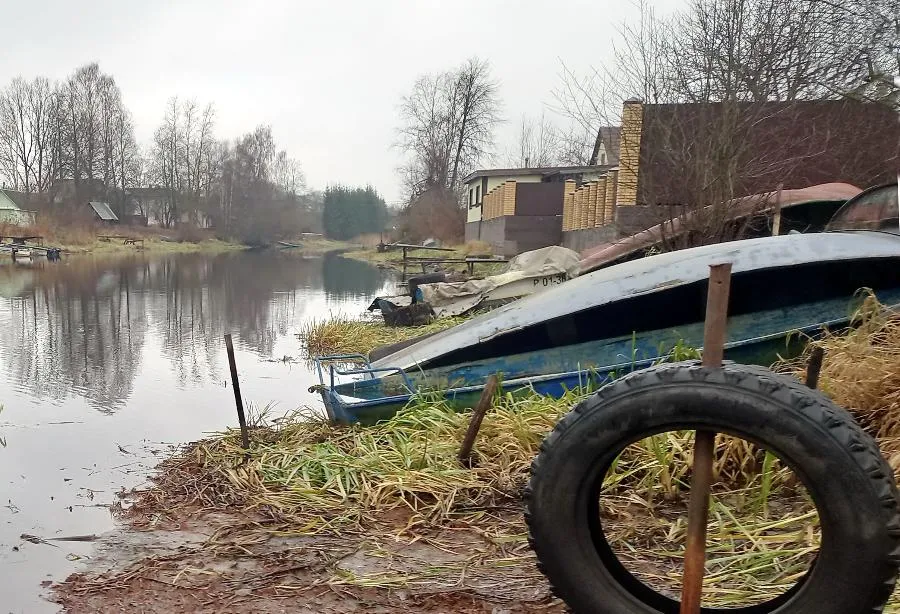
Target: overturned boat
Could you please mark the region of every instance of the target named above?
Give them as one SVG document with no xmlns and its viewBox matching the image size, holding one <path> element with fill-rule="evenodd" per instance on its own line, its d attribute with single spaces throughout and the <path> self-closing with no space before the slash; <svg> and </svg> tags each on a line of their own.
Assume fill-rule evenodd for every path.
<svg viewBox="0 0 900 614">
<path fill-rule="evenodd" d="M 578 385 L 598 384 L 621 373 L 653 364 L 678 344 L 701 347 L 709 265 L 731 261 L 732 275 L 726 358 L 763 365 L 801 348 L 797 333 L 814 334 L 824 328 L 848 325 L 861 289 L 868 288 L 886 305 L 900 304 L 900 233 L 898 229 L 897 185 L 865 191 L 837 211 L 826 233 L 784 235 L 730 242 L 656 255 L 598 270 L 510 304 L 369 362 L 362 356 L 321 357 L 318 362 L 322 396 L 331 419 L 371 423 L 391 416 L 419 392 L 434 391 L 461 406 L 471 406 L 490 374 L 502 373 L 504 389 L 532 388 L 542 394 L 557 395 Z"/>
</svg>

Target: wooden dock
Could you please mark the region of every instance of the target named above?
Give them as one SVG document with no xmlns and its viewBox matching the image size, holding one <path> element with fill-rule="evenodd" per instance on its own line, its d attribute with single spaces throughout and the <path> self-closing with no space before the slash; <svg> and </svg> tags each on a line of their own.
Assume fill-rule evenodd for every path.
<svg viewBox="0 0 900 614">
<path fill-rule="evenodd" d="M 0 252 L 9 253 L 14 261 L 19 258 L 31 258 L 36 254 L 44 256 L 51 261 L 59 260 L 61 255 L 61 248 L 44 245 L 42 236 L 36 235 L 0 235 Z"/>
</svg>

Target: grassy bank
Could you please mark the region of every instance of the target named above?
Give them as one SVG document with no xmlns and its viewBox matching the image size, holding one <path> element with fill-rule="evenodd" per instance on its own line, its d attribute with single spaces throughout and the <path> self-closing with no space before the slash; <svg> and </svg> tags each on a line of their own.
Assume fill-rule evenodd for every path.
<svg viewBox="0 0 900 614">
<path fill-rule="evenodd" d="M 214 231 L 188 227 L 169 229 L 154 227 L 120 226 L 102 226 L 95 224 L 78 223 L 68 224 L 52 219 L 44 219 L 29 228 L 0 224 L 0 235 L 32 235 L 42 237 L 43 245 L 62 248 L 65 253 L 76 254 L 103 254 L 132 253 L 139 250 L 156 253 L 220 252 L 247 249 L 246 245 L 236 241 L 217 238 Z M 306 255 L 317 255 L 332 251 L 352 249 L 354 244 L 317 237 L 303 237 L 288 241 L 302 246 L 289 251 Z"/>
<path fill-rule="evenodd" d="M 489 577 L 492 592 L 508 600 L 522 599 L 526 588 L 545 596 L 547 588 L 537 573 L 521 515 L 521 493 L 541 441 L 561 416 L 591 391 L 576 389 L 557 401 L 536 395 L 499 395 L 485 418 L 470 467 L 461 467 L 455 458 L 472 412 L 454 412 L 440 397 L 421 395 L 396 417 L 373 427 L 335 426 L 301 413 L 252 429 L 250 454 L 243 452 L 235 429 L 190 445 L 161 465 L 154 486 L 140 493 L 131 514 L 138 524 L 179 523 L 196 514 L 231 514 L 250 520 L 218 528 L 209 555 L 214 558 L 290 535 L 313 535 L 319 544 L 335 536 L 353 543 L 365 543 L 352 556 L 382 563 L 351 572 L 334 563 L 307 584 L 291 586 L 292 595 L 317 587 L 426 594 L 472 591 L 475 583 Z M 717 441 L 715 480 L 711 505 L 705 605 L 725 607 L 768 599 L 793 585 L 814 558 L 821 537 L 816 512 L 802 486 L 788 468 L 753 444 L 722 436 Z M 605 531 L 623 564 L 655 589 L 676 597 L 681 577 L 692 432 L 657 435 L 631 445 L 620 456 L 605 483 L 601 510 Z M 820 381 L 823 389 L 877 437 L 896 472 L 900 466 L 898 405 L 900 395 L 900 314 L 885 314 L 871 299 L 859 313 L 859 327 L 845 335 L 829 335 L 817 342 L 827 353 Z M 446 559 L 402 567 L 411 543 L 435 544 Z M 807 356 L 775 367 L 802 377 Z M 374 341 L 360 335 L 339 350 L 361 352 Z M 563 611 L 544 596 L 529 611 Z M 399 329 L 385 329 L 377 342 L 397 341 Z M 893 600 L 886 611 L 900 613 L 900 602 Z"/>
</svg>

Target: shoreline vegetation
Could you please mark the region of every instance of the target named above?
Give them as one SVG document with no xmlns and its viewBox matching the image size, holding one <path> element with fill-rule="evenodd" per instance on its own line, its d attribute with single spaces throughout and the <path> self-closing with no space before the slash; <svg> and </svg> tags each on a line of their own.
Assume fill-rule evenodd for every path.
<svg viewBox="0 0 900 614">
<path fill-rule="evenodd" d="M 61 248 L 63 255 L 150 253 L 167 253 L 222 252 L 246 250 L 255 247 L 232 240 L 220 239 L 213 231 L 188 227 L 169 229 L 154 227 L 81 225 L 65 225 L 55 221 L 46 221 L 30 227 L 18 227 L 0 224 L 0 235 L 34 235 L 42 237 L 44 246 Z M 352 249 L 356 244 L 326 238 L 322 236 L 307 237 L 286 240 L 301 247 L 289 248 L 290 252 L 306 254 L 321 254 Z M 270 247 L 281 248 L 274 239 Z"/>
<path fill-rule="evenodd" d="M 470 465 L 461 466 L 455 458 L 472 412 L 455 412 L 436 394 L 420 394 L 396 417 L 372 427 L 331 425 L 307 410 L 277 418 L 254 416 L 249 453 L 242 451 L 237 428 L 191 443 L 161 464 L 150 487 L 130 493 L 131 505 L 122 511 L 125 532 L 172 530 L 181 535 L 201 535 L 183 547 L 149 551 L 125 565 L 71 576 L 54 594 L 72 612 L 105 611 L 116 605 L 228 603 L 231 612 L 280 611 L 290 600 L 330 614 L 364 607 L 403 612 L 565 612 L 537 569 L 522 516 L 522 491 L 541 440 L 563 414 L 592 391 L 574 389 L 561 399 L 499 393 L 484 420 Z M 711 543 L 703 605 L 722 607 L 770 598 L 796 582 L 815 555 L 821 535 L 817 515 L 799 480 L 780 461 L 752 444 L 722 436 L 718 439 L 710 528 Z M 602 509 L 604 528 L 622 547 L 617 556 L 638 577 L 663 593 L 678 595 L 692 433 L 659 434 L 625 448 L 605 482 Z M 845 334 L 829 334 L 815 343 L 826 350 L 820 388 L 849 411 L 878 441 L 895 473 L 900 467 L 900 314 L 886 311 L 870 297 L 857 314 L 857 327 Z M 400 331 L 366 322 L 341 333 L 357 352 Z M 772 366 L 802 379 L 812 343 L 803 357 Z M 900 614 L 900 599 L 894 597 L 885 612 Z"/>
</svg>

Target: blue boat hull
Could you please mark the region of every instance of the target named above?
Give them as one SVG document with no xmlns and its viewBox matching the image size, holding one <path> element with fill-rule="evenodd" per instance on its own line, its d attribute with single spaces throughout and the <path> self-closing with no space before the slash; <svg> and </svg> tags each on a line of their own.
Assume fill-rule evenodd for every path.
<svg viewBox="0 0 900 614">
<path fill-rule="evenodd" d="M 675 345 L 701 348 L 703 339 L 703 324 L 699 322 L 674 328 L 641 332 L 629 336 L 582 343 L 411 372 L 394 369 L 372 369 L 370 365 L 360 369 L 342 370 L 333 364 L 327 364 L 330 380 L 323 373 L 326 363 L 351 359 L 347 357 L 326 357 L 319 359 L 320 389 L 330 420 L 343 423 L 359 422 L 369 424 L 389 418 L 406 405 L 415 395 L 430 392 L 440 395 L 457 408 L 473 407 L 489 375 L 500 373 L 504 392 L 528 390 L 556 398 L 577 387 L 597 387 L 625 373 L 646 367 L 668 356 Z M 814 335 L 826 328 L 846 327 L 859 301 L 840 298 L 812 302 L 794 306 L 729 317 L 725 358 L 741 363 L 768 366 L 780 357 L 790 357 L 802 351 L 805 336 Z M 900 288 L 878 292 L 878 299 L 887 304 L 900 304 Z M 337 384 L 336 376 L 348 376 L 360 379 Z M 358 363 L 365 357 L 353 357 Z"/>
</svg>

